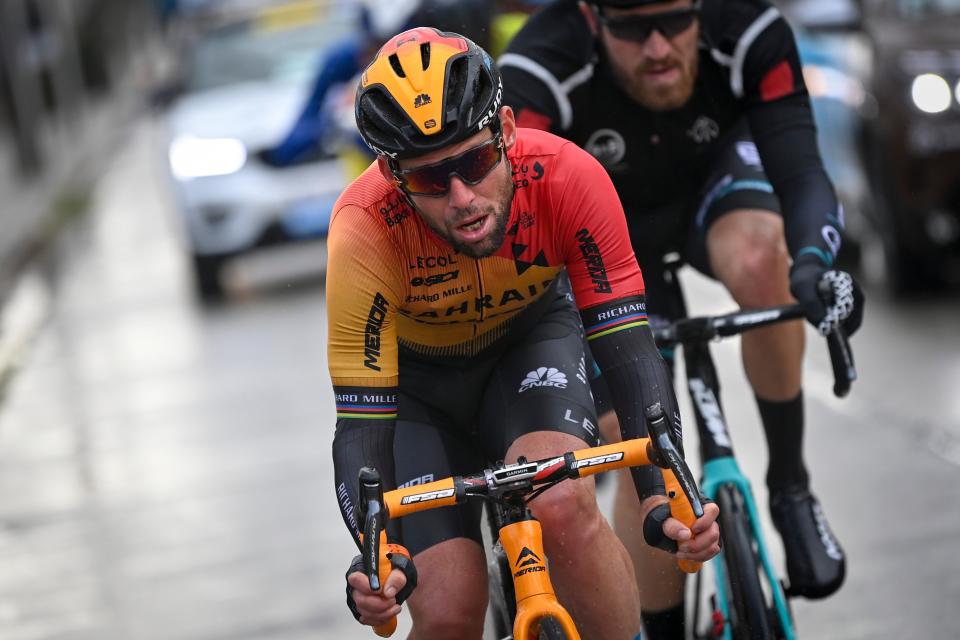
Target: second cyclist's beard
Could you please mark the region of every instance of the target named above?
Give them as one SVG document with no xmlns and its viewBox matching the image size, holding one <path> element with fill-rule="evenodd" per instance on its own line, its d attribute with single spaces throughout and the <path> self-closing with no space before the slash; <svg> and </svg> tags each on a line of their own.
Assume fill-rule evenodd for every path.
<svg viewBox="0 0 960 640">
<path fill-rule="evenodd" d="M 614 72 L 623 88 L 636 102 L 653 111 L 664 111 L 677 109 L 685 105 L 692 95 L 698 71 L 699 58 L 696 54 L 688 60 L 672 57 L 662 61 L 646 61 L 631 69 L 625 69 L 617 65 L 613 66 Z M 656 82 L 650 77 L 650 71 L 673 69 L 680 71 L 678 77 L 670 83 Z"/>
<path fill-rule="evenodd" d="M 443 228 L 439 228 L 428 220 L 428 224 L 434 232 L 454 247 L 458 253 L 477 259 L 489 256 L 496 252 L 502 245 L 504 241 L 514 193 L 514 185 L 508 174 L 503 186 L 498 192 L 494 204 L 483 207 L 472 206 L 456 210 L 452 219 L 445 221 Z M 493 217 L 493 226 L 489 233 L 480 241 L 470 243 L 461 241 L 450 231 L 463 221 L 467 220 L 479 214 L 485 214 Z"/>
</svg>

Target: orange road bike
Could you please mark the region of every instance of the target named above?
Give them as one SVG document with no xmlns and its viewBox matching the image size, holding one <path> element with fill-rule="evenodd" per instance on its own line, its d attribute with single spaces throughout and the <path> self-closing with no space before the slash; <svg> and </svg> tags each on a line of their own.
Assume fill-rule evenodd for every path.
<svg viewBox="0 0 960 640">
<path fill-rule="evenodd" d="M 499 464 L 476 475 L 450 477 L 422 485 L 384 492 L 378 471 L 366 467 L 360 472 L 361 493 L 360 500 L 364 522 L 363 545 L 364 568 L 372 589 L 376 592 L 391 571 L 385 528 L 389 518 L 398 518 L 420 511 L 454 505 L 477 499 L 486 501 L 491 519 L 498 527 L 492 565 L 496 573 L 491 576 L 491 589 L 513 592 L 513 602 L 492 600 L 498 637 L 519 640 L 579 640 L 580 636 L 570 616 L 558 601 L 550 580 L 548 560 L 543 549 L 541 524 L 529 513 L 528 502 L 560 482 L 621 468 L 654 464 L 662 468 L 672 515 L 689 526 L 704 513 L 699 490 L 689 469 L 669 437 L 666 417 L 658 404 L 648 408 L 646 418 L 650 436 L 607 445 L 583 449 L 535 462 L 521 458 L 514 464 Z M 374 630 L 382 637 L 389 637 L 397 627 L 395 620 Z M 695 573 L 701 566 L 698 562 L 678 561 L 682 570 Z"/>
</svg>

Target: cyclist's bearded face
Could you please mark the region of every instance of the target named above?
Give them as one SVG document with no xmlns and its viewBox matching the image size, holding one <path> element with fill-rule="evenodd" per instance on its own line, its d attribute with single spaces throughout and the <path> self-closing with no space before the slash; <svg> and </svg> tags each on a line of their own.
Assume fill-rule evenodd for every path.
<svg viewBox="0 0 960 640">
<path fill-rule="evenodd" d="M 449 177 L 449 189 L 446 194 L 438 197 L 411 195 L 411 200 L 425 223 L 439 236 L 462 254 L 474 258 L 486 257 L 496 252 L 503 244 L 514 193 L 514 187 L 506 151 L 502 150 L 502 157 L 497 165 L 475 185 L 468 184 L 454 175 Z M 403 169 L 431 164 L 460 154 L 490 139 L 492 134 L 487 130 L 449 149 L 427 155 L 414 161 L 400 163 Z"/>
<path fill-rule="evenodd" d="M 683 107 L 692 94 L 698 71 L 699 54 L 698 50 L 699 18 L 692 19 L 687 26 L 678 32 L 665 34 L 657 29 L 650 31 L 646 38 L 642 40 L 643 29 L 635 30 L 632 34 L 629 28 L 616 28 L 616 22 L 644 16 L 682 11 L 691 7 L 693 0 L 676 0 L 643 7 L 625 9 L 603 8 L 603 17 L 614 24 L 599 26 L 601 38 L 606 49 L 614 75 L 625 92 L 641 105 L 656 112 Z"/>
</svg>

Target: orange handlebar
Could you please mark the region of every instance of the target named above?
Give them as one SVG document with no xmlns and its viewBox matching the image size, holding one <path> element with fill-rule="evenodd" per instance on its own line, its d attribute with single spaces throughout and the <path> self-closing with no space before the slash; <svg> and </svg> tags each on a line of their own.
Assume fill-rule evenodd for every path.
<svg viewBox="0 0 960 640">
<path fill-rule="evenodd" d="M 399 518 L 420 511 L 441 507 L 455 505 L 457 500 L 455 480 L 451 477 L 420 485 L 393 490 L 384 494 L 384 503 L 390 518 Z"/>
<path fill-rule="evenodd" d="M 577 462 L 577 469 L 581 477 L 598 473 L 631 466 L 641 466 L 650 464 L 650 458 L 648 452 L 649 438 L 638 438 L 596 447 L 574 451 L 573 455 Z"/>
</svg>

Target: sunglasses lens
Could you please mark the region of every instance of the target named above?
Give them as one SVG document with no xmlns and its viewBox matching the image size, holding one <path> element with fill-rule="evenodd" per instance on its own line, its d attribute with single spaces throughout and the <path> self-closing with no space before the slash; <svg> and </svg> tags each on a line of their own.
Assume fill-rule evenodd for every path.
<svg viewBox="0 0 960 640">
<path fill-rule="evenodd" d="M 501 157 L 501 148 L 498 142 L 490 141 L 449 160 L 433 165 L 423 167 L 399 174 L 403 188 L 412 195 L 441 196 L 449 190 L 450 175 L 455 174 L 472 186 L 482 181 L 498 163 Z"/>
<path fill-rule="evenodd" d="M 690 9 L 645 16 L 631 17 L 618 20 L 607 20 L 606 25 L 610 32 L 616 39 L 629 40 L 642 43 L 648 39 L 653 31 L 657 31 L 667 38 L 672 38 L 690 27 L 697 15 L 697 9 Z"/>
<path fill-rule="evenodd" d="M 411 194 L 422 195 L 441 195 L 447 191 L 449 186 L 448 173 L 444 173 L 444 167 L 439 166 L 421 168 L 402 175 L 401 180 L 402 185 L 407 192 Z"/>
<path fill-rule="evenodd" d="M 652 32 L 654 26 L 650 21 L 639 22 L 635 21 L 627 22 L 614 22 L 612 21 L 608 23 L 609 32 L 616 38 L 622 40 L 629 40 L 641 42 L 645 41 Z"/>
<path fill-rule="evenodd" d="M 667 38 L 671 38 L 686 30 L 693 22 L 695 14 L 691 13 L 668 15 L 658 20 L 657 29 Z"/>
<path fill-rule="evenodd" d="M 454 172 L 468 184 L 478 184 L 494 167 L 499 162 L 501 150 L 497 143 L 484 145 L 460 157 L 460 161 Z"/>
</svg>

